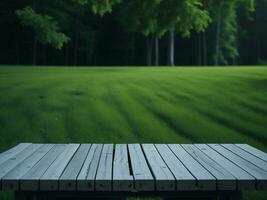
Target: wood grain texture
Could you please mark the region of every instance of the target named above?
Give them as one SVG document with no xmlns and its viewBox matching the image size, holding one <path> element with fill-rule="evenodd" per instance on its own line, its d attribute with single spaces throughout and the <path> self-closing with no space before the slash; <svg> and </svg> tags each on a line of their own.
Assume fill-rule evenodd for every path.
<svg viewBox="0 0 267 200">
<path fill-rule="evenodd" d="M 160 194 L 178 192 L 205 192 L 255 190 L 267 190 L 267 170 L 266 153 L 246 144 L 119 144 L 115 145 L 111 144 L 40 144 L 22 143 L 0 154 L 0 189 L 21 192 L 25 191 L 30 192 L 74 192 L 78 191 L 101 194 L 110 194 L 129 193 L 136 192 L 136 194 L 149 192 Z"/>
<path fill-rule="evenodd" d="M 245 159 L 250 162 L 259 167 L 267 172 L 267 162 L 249 153 L 244 150 L 233 144 L 221 144 L 221 145 L 234 153 L 239 156 Z"/>
<path fill-rule="evenodd" d="M 117 144 L 115 147 L 115 151 L 113 163 L 113 190 L 116 191 L 132 191 L 134 187 L 133 177 L 131 173 L 130 175 L 130 166 L 128 158 L 128 151 L 127 144 Z"/>
<path fill-rule="evenodd" d="M 210 158 L 205 154 L 193 145 L 187 144 L 182 145 L 182 147 L 196 160 L 207 170 L 216 178 L 217 185 L 217 189 L 220 190 L 237 190 L 236 179 L 231 173 L 224 169 L 224 167 L 220 165 L 216 162 Z"/>
<path fill-rule="evenodd" d="M 0 156 L 0 165 L 6 161 L 20 152 L 30 145 L 32 143 L 21 143 L 12 148 L 6 151 L 1 153 Z"/>
<path fill-rule="evenodd" d="M 99 162 L 101 154 L 103 148 L 103 144 L 93 144 L 90 149 L 83 166 L 78 176 L 77 181 L 77 189 L 81 191 L 94 191 L 95 189 L 95 179 Z"/>
<path fill-rule="evenodd" d="M 235 144 L 235 145 L 251 154 L 267 162 L 267 153 L 266 153 L 247 144 Z"/>
<path fill-rule="evenodd" d="M 183 164 L 173 153 L 168 147 L 166 144 L 157 144 L 155 145 L 158 151 L 176 179 L 176 182 L 177 190 L 185 191 L 190 190 L 195 190 L 197 189 L 196 184 L 196 180 L 193 176 L 186 168 Z"/>
<path fill-rule="evenodd" d="M 112 189 L 112 178 L 113 154 L 113 144 L 104 144 L 99 163 L 95 180 L 95 190 L 98 191 L 111 191 Z"/>
<path fill-rule="evenodd" d="M 59 190 L 66 191 L 75 191 L 76 189 L 76 180 L 81 169 L 85 161 L 85 159 L 91 146 L 90 144 L 81 144 L 79 148 L 68 165 L 65 169 L 59 180 Z"/>
<path fill-rule="evenodd" d="M 53 162 L 42 176 L 40 179 L 40 190 L 47 191 L 58 191 L 59 189 L 59 178 L 68 164 L 71 159 L 78 148 L 79 146 L 79 144 L 68 144 L 64 151 L 58 156 L 54 162 Z"/>
<path fill-rule="evenodd" d="M 257 181 L 257 189 L 262 190 L 267 190 L 267 175 L 266 171 L 263 170 L 257 166 L 243 158 L 235 154 L 221 145 L 217 144 L 209 144 L 209 146 L 225 157 L 238 166 L 247 172 L 251 175 L 255 177 Z"/>
<path fill-rule="evenodd" d="M 66 144 L 55 144 L 54 146 L 41 160 L 23 176 L 20 180 L 20 189 L 24 191 L 35 191 L 39 190 L 39 180 L 41 177 L 49 167 L 60 154 L 64 151 L 67 146 Z"/>
<path fill-rule="evenodd" d="M 142 144 L 142 147 L 146 158 L 156 182 L 156 190 L 161 191 L 171 191 L 175 190 L 175 178 L 170 170 L 162 158 L 153 144 Z"/>
<path fill-rule="evenodd" d="M 44 157 L 47 153 L 54 145 L 50 144 L 44 144 L 38 149 L 30 156 L 28 157 L 20 163 L 14 168 L 5 175 L 2 179 L 2 189 L 5 190 L 19 190 L 19 182 L 21 177 L 27 173 L 30 169 L 34 167 L 36 163 Z"/>
<path fill-rule="evenodd" d="M 132 169 L 133 177 L 134 175 L 135 189 L 137 191 L 154 191 L 155 189 L 154 179 L 150 170 L 147 162 L 144 155 L 140 144 L 128 144 L 130 158 Z"/>
<path fill-rule="evenodd" d="M 197 189 L 200 190 L 207 190 L 212 191 L 216 190 L 216 178 L 207 170 L 196 160 L 187 152 L 182 148 L 182 146 L 175 144 L 170 144 L 169 147 L 177 157 L 183 164 L 191 173 L 197 180 Z"/>
<path fill-rule="evenodd" d="M 235 176 L 237 180 L 237 184 L 238 190 L 244 190 L 255 189 L 256 187 L 256 179 L 244 170 L 240 168 L 240 167 L 236 165 L 207 145 L 205 144 L 196 144 L 195 146 L 201 150 L 204 153 L 216 162 L 222 166 L 234 176 Z"/>
</svg>

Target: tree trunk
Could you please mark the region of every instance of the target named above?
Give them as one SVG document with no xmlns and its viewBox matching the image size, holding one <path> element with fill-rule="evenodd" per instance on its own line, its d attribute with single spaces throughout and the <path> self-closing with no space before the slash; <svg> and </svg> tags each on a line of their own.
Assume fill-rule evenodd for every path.
<svg viewBox="0 0 267 200">
<path fill-rule="evenodd" d="M 20 46 L 19 39 L 16 39 L 15 49 L 16 55 L 16 64 L 19 65 L 20 63 Z"/>
<path fill-rule="evenodd" d="M 34 35 L 33 45 L 32 56 L 32 65 L 36 65 L 37 50 L 37 39 Z"/>
<path fill-rule="evenodd" d="M 47 48 L 44 44 L 43 49 L 43 65 L 46 65 L 47 63 Z"/>
<path fill-rule="evenodd" d="M 168 50 L 168 54 L 167 59 L 168 57 L 168 62 L 167 62 L 169 66 L 173 66 L 175 65 L 174 60 L 174 49 L 175 35 L 175 31 L 173 27 L 169 32 L 169 39 Z"/>
<path fill-rule="evenodd" d="M 202 65 L 202 50 L 201 45 L 202 47 L 201 35 L 200 34 L 202 33 L 198 33 L 197 36 L 197 44 L 198 42 L 197 48 L 198 46 L 197 51 L 197 65 L 200 66 Z"/>
<path fill-rule="evenodd" d="M 203 42 L 202 40 L 203 48 L 203 65 L 206 66 L 207 66 L 207 41 L 206 32 L 203 32 L 202 34 L 202 38 Z"/>
<path fill-rule="evenodd" d="M 238 53 L 238 55 L 234 56 L 232 60 L 232 65 L 238 65 L 239 59 L 238 61 L 239 57 L 239 31 L 238 33 L 239 28 L 238 26 L 237 31 L 235 37 L 235 47 Z"/>
<path fill-rule="evenodd" d="M 65 65 L 68 66 L 69 62 L 69 46 L 67 43 L 65 46 Z"/>
<path fill-rule="evenodd" d="M 222 15 L 221 17 L 222 13 L 222 9 L 220 5 L 217 15 L 217 20 L 216 35 L 215 53 L 215 56 L 214 65 L 217 66 L 221 63 L 219 61 L 220 51 L 220 44 L 221 38 L 220 40 L 221 34 L 221 27 Z"/>
<path fill-rule="evenodd" d="M 159 39 L 157 35 L 154 36 L 155 44 L 155 66 L 159 66 Z"/>
<path fill-rule="evenodd" d="M 151 66 L 152 64 L 152 55 L 153 45 L 151 36 L 147 36 L 147 66 Z"/>
<path fill-rule="evenodd" d="M 74 64 L 72 65 L 77 66 L 78 60 L 78 40 L 77 36 L 75 36 L 74 45 L 74 55 L 73 60 L 74 58 L 73 63 Z"/>
</svg>

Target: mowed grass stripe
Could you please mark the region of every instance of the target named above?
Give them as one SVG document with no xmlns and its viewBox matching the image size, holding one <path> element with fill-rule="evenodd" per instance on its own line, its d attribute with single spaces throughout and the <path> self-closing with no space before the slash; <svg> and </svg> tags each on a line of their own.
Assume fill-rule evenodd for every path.
<svg viewBox="0 0 267 200">
<path fill-rule="evenodd" d="M 197 112 L 196 110 L 191 107 L 187 107 L 183 106 L 183 104 L 178 101 L 176 102 L 177 106 L 174 106 L 174 102 L 170 102 L 160 98 L 156 100 L 154 97 L 149 95 L 147 90 L 142 87 L 138 87 L 138 93 L 139 95 L 135 97 L 145 104 L 146 104 L 148 110 L 150 110 L 161 119 L 162 123 L 164 123 L 169 126 L 174 130 L 175 130 L 178 135 L 180 134 L 186 137 L 192 141 L 199 142 L 205 142 L 226 141 L 230 142 L 228 135 L 232 134 L 231 140 L 235 139 L 236 141 L 244 140 L 244 136 L 235 131 L 228 128 L 223 125 L 217 123 L 201 113 Z M 205 124 L 208 123 L 210 125 L 205 127 L 205 131 L 200 131 L 195 124 Z M 147 104 L 144 102 L 151 102 L 151 104 Z M 245 138 L 249 140 L 249 137 Z M 210 136 L 213 135 L 213 137 Z"/>
<path fill-rule="evenodd" d="M 244 141 L 265 149 L 266 140 L 266 86 L 267 69 L 258 67 L 254 68 L 237 67 L 233 68 L 74 68 L 8 68 L 2 67 L 0 71 L 0 90 L 1 94 L 0 103 L 0 129 L 1 133 L 0 142 L 6 146 L 16 141 L 29 140 L 44 142 L 74 142 L 85 141 L 106 142 L 189 142 L 200 141 L 237 142 Z M 16 126 L 12 125 L 16 121 Z"/>
<path fill-rule="evenodd" d="M 197 93 L 198 92 L 188 88 L 186 89 L 179 89 L 175 91 L 172 91 L 171 88 L 178 88 L 172 84 L 172 87 L 163 87 L 162 90 L 167 91 L 174 96 L 172 100 L 174 104 L 176 100 L 180 104 L 185 104 L 185 107 L 194 108 L 194 110 L 199 112 L 211 119 L 223 124 L 228 127 L 255 139 L 266 145 L 267 139 L 266 135 L 264 131 L 266 128 L 266 117 L 259 117 L 260 114 L 252 116 L 255 114 L 241 107 L 237 104 L 232 101 L 227 103 L 227 98 L 231 100 L 232 99 L 239 98 L 235 95 L 230 96 L 221 92 L 217 92 L 222 96 L 216 96 L 216 92 L 212 97 L 205 97 L 205 95 Z M 192 94 L 194 94 L 197 96 L 185 95 L 180 95 L 186 91 Z M 248 123 L 245 129 L 243 126 L 244 123 Z M 261 125 L 256 125 L 260 122 L 261 120 Z M 254 120 L 250 120 L 251 117 Z"/>
</svg>

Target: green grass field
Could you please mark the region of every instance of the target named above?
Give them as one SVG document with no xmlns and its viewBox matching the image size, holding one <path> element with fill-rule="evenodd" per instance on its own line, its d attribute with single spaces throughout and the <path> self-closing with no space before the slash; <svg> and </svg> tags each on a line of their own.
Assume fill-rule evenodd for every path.
<svg viewBox="0 0 267 200">
<path fill-rule="evenodd" d="M 261 149 L 267 151 L 267 68 L 259 67 L 191 68 L 88 68 L 24 67 L 0 67 L 0 152 L 19 142 L 41 142 L 122 143 L 213 143 L 248 143 Z M 249 199 L 266 199 L 267 193 L 261 192 L 248 192 L 245 197 Z"/>
</svg>

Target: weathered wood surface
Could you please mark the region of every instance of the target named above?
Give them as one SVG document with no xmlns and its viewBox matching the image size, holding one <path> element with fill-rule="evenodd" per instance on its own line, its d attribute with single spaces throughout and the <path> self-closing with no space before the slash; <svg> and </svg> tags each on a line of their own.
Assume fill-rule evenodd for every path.
<svg viewBox="0 0 267 200">
<path fill-rule="evenodd" d="M 130 144 L 128 145 L 129 151 L 130 159 L 132 170 L 133 175 L 134 177 L 135 189 L 138 191 L 153 191 L 155 187 L 154 180 L 154 179 L 148 165 L 142 150 L 140 144 Z"/>
<path fill-rule="evenodd" d="M 77 189 L 81 191 L 93 191 L 95 188 L 95 179 L 97 171 L 99 161 L 103 146 L 102 144 L 93 144 L 90 149 L 90 150 L 78 177 L 77 180 Z"/>
<path fill-rule="evenodd" d="M 42 159 L 42 157 L 54 146 L 50 144 L 46 144 L 44 145 L 43 145 L 38 149 L 29 157 L 28 157 L 20 163 L 14 168 L 5 175 L 2 179 L 2 185 L 3 189 L 7 190 L 10 189 L 18 190 L 19 188 L 19 179 L 33 167 L 38 161 Z"/>
<path fill-rule="evenodd" d="M 156 190 L 163 191 L 170 191 L 175 190 L 175 178 L 162 158 L 153 144 L 142 144 L 142 147 L 149 166 L 155 179 L 156 185 Z"/>
<path fill-rule="evenodd" d="M 95 190 L 98 191 L 111 191 L 112 189 L 112 174 L 113 156 L 113 144 L 104 144 L 103 147 L 101 154 L 100 160 L 98 166 L 97 173 L 95 179 Z"/>
<path fill-rule="evenodd" d="M 132 191 L 133 189 L 134 184 L 133 183 L 133 177 L 131 173 L 130 165 L 129 164 L 128 153 L 127 144 L 117 144 L 115 148 L 115 153 L 113 163 L 113 190 L 116 191 Z"/>
<path fill-rule="evenodd" d="M 260 190 L 267 190 L 267 154 L 247 144 L 159 144 L 119 144 L 115 145 L 111 144 L 40 144 L 22 143 L 4 152 L 0 153 L 0 190 L 28 191 L 64 191 L 129 192 L 148 191 L 155 192 L 192 191 L 200 190 L 205 191 L 217 191 Z"/>
<path fill-rule="evenodd" d="M 187 152 L 182 148 L 182 146 L 174 144 L 169 145 L 170 148 L 177 157 L 184 165 L 197 180 L 196 187 L 200 190 L 216 190 L 216 178 L 206 169 L 196 160 Z"/>
<path fill-rule="evenodd" d="M 224 165 L 220 165 L 212 159 L 210 158 L 200 150 L 193 145 L 182 145 L 183 148 L 196 160 L 206 169 L 216 178 L 217 185 L 217 189 L 220 190 L 236 190 L 237 186 L 236 185 L 236 178 L 228 171 L 222 166 Z"/>
<path fill-rule="evenodd" d="M 256 184 L 256 179 L 247 172 L 226 158 L 210 147 L 208 145 L 204 144 L 196 144 L 195 146 L 198 148 L 209 157 L 222 166 L 228 171 L 233 174 L 237 181 L 237 189 L 241 190 L 244 189 L 254 189 Z"/>
<path fill-rule="evenodd" d="M 67 167 L 66 167 L 59 180 L 59 189 L 63 191 L 75 191 L 76 189 L 76 180 L 83 165 L 86 157 L 91 146 L 90 144 L 81 144 L 80 147 L 75 154 L 72 159 L 69 163 Z"/>
<path fill-rule="evenodd" d="M 48 168 L 62 152 L 63 152 L 67 145 L 65 144 L 56 144 L 43 158 L 20 179 L 20 189 L 24 191 L 35 191 L 39 190 L 39 180 Z"/>
<path fill-rule="evenodd" d="M 56 159 L 48 168 L 45 172 L 40 179 L 40 190 L 47 191 L 57 191 L 59 188 L 59 179 L 61 175 L 76 151 L 78 149 L 79 145 L 80 144 L 68 144 L 65 149 Z"/>
</svg>

